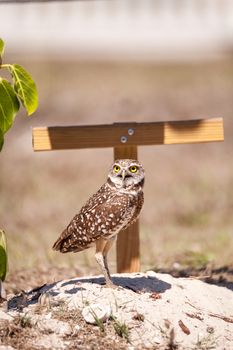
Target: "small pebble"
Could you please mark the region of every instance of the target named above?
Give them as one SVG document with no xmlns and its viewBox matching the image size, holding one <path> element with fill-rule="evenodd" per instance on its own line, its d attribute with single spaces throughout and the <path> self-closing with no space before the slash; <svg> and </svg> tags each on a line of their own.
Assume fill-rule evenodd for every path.
<svg viewBox="0 0 233 350">
<path fill-rule="evenodd" d="M 156 273 L 153 271 L 147 271 L 146 274 L 147 277 L 150 278 L 155 278 L 156 277 Z"/>
<path fill-rule="evenodd" d="M 209 334 L 213 334 L 214 332 L 214 327 L 212 327 L 208 326 L 206 330 Z"/>
<path fill-rule="evenodd" d="M 13 317 L 12 319 L 12 316 L 11 316 L 7 313 L 1 310 L 0 311 L 0 320 L 5 320 L 12 321 Z"/>
<path fill-rule="evenodd" d="M 83 308 L 82 313 L 82 315 L 87 323 L 93 324 L 97 324 L 99 320 L 103 322 L 104 322 L 110 317 L 111 313 L 111 309 L 109 306 L 105 306 L 100 304 L 92 304 Z"/>
</svg>

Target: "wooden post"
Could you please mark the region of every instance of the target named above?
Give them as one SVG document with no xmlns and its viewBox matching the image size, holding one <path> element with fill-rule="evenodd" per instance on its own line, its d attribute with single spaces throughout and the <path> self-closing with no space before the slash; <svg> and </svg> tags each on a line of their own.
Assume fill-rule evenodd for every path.
<svg viewBox="0 0 233 350">
<path fill-rule="evenodd" d="M 140 271 L 140 253 L 139 230 L 139 221 L 133 224 L 128 228 L 118 234 L 117 241 L 117 272 L 121 273 L 124 272 L 136 272 Z M 120 147 L 114 147 L 114 159 L 137 159 L 137 146 L 122 146 Z"/>
</svg>

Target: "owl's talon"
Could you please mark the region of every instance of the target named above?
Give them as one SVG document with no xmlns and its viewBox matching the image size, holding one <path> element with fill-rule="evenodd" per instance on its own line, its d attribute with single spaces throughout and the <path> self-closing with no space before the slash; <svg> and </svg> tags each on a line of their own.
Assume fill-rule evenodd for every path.
<svg viewBox="0 0 233 350">
<path fill-rule="evenodd" d="M 103 286 L 106 288 L 118 289 L 119 290 L 123 288 L 117 285 L 112 282 L 108 282 Z"/>
</svg>

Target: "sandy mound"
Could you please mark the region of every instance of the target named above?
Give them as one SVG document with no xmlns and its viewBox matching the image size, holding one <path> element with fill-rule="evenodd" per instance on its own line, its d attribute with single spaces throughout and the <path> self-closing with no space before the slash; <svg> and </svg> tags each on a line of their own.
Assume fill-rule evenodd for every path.
<svg viewBox="0 0 233 350">
<path fill-rule="evenodd" d="M 121 288 L 115 289 L 104 288 L 102 277 L 72 279 L 60 281 L 54 284 L 46 285 L 17 297 L 12 298 L 9 302 L 9 309 L 7 316 L 16 317 L 19 309 L 27 316 L 36 327 L 49 329 L 50 337 L 57 336 L 57 343 L 53 338 L 53 344 L 49 343 L 48 339 L 39 341 L 41 348 L 69 348 L 71 341 L 67 336 L 75 330 L 78 336 L 81 326 L 77 320 L 73 320 L 74 324 L 55 319 L 53 315 L 53 310 L 60 310 L 61 306 L 67 308 L 71 319 L 73 310 L 84 310 L 83 316 L 87 317 L 92 318 L 97 325 L 91 325 L 91 327 L 104 327 L 108 323 L 113 322 L 118 325 L 122 334 L 116 332 L 116 342 L 119 335 L 126 337 L 125 348 L 134 349 L 156 348 L 163 349 L 233 349 L 233 291 L 227 288 L 205 283 L 197 279 L 181 278 L 175 278 L 167 274 L 159 274 L 151 271 L 146 273 L 114 275 L 113 280 Z M 100 310 L 100 317 L 97 313 L 96 303 Z M 42 310 L 38 314 L 38 307 Z"/>
</svg>

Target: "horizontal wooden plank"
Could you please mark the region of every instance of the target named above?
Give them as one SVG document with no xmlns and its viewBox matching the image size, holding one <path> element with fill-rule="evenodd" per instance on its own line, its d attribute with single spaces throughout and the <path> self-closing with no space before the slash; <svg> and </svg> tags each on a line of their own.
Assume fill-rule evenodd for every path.
<svg viewBox="0 0 233 350">
<path fill-rule="evenodd" d="M 159 122 L 131 123 L 118 123 L 106 125 L 67 126 L 43 127 L 38 127 L 33 129 L 33 147 L 35 151 L 57 150 L 66 149 L 94 148 L 130 146 L 141 145 L 175 144 L 220 141 L 224 141 L 223 118 L 211 118 L 209 119 L 201 119 L 177 121 Z"/>
</svg>

